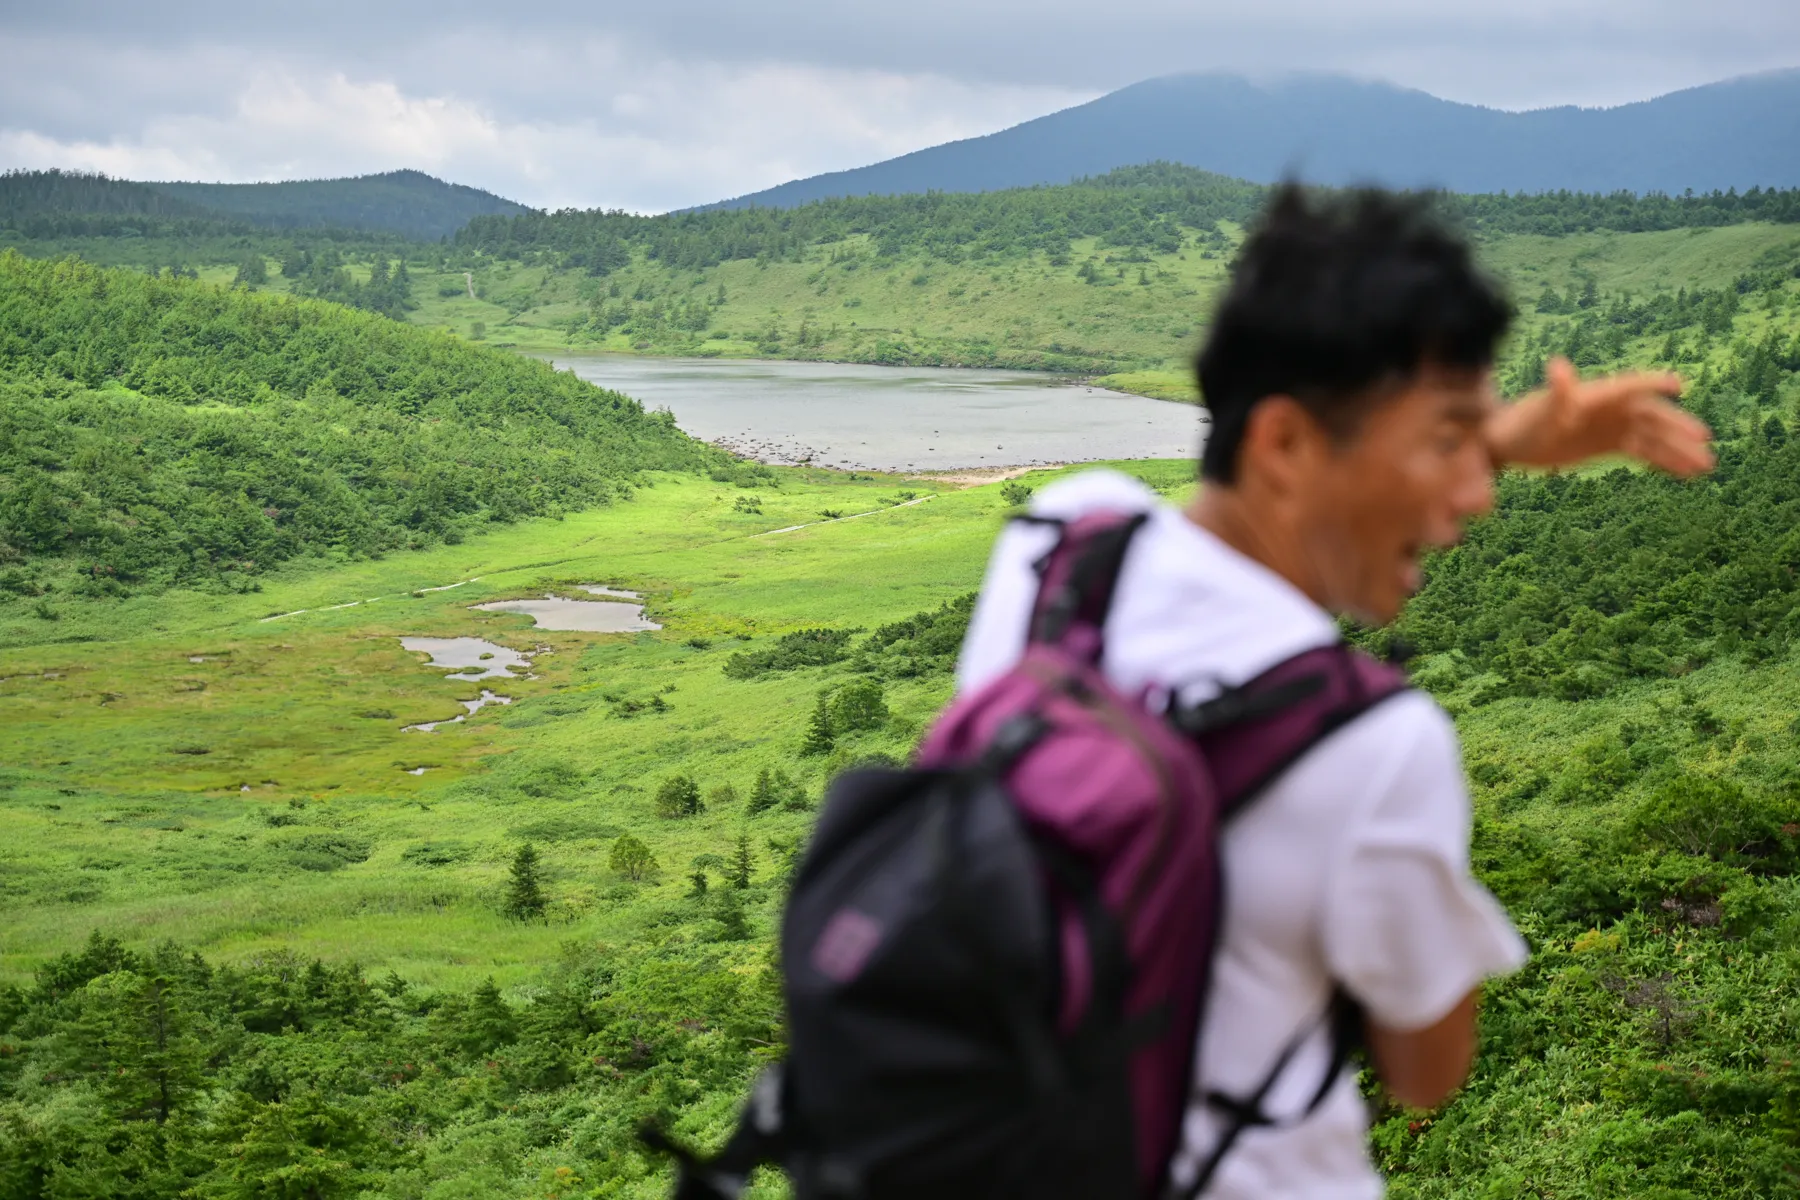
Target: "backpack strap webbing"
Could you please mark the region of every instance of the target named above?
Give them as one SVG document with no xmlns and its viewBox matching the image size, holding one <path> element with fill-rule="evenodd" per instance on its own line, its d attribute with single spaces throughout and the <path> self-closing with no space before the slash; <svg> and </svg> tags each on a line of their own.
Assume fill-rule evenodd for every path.
<svg viewBox="0 0 1800 1200">
<path fill-rule="evenodd" d="M 714 1155 L 704 1158 L 678 1143 L 654 1123 L 645 1123 L 638 1131 L 639 1140 L 649 1148 L 669 1154 L 677 1161 L 677 1179 L 671 1200 L 737 1200 L 756 1166 L 782 1161 L 788 1145 L 781 1067 L 767 1067 L 757 1078 L 739 1122 L 725 1146 Z"/>
<path fill-rule="evenodd" d="M 1148 512 L 1128 513 L 1100 512 L 1067 522 L 1033 521 L 1061 526 L 1061 534 L 1052 549 L 1034 564 L 1041 580 L 1028 632 L 1029 642 L 1064 644 L 1076 630 L 1087 630 L 1082 656 L 1097 660 L 1100 650 L 1099 637 L 1111 605 L 1119 573 L 1133 537 L 1151 516 Z"/>
<path fill-rule="evenodd" d="M 1385 700 L 1406 691 L 1410 686 L 1404 672 L 1341 641 L 1298 653 L 1248 681 L 1199 704 L 1172 708 L 1167 719 L 1179 730 L 1198 742 L 1206 756 L 1226 812 L 1236 812 L 1327 736 Z"/>
<path fill-rule="evenodd" d="M 1199 704 L 1171 709 L 1167 719 L 1179 730 L 1198 741 L 1206 754 L 1226 815 L 1237 812 L 1327 736 L 1385 700 L 1408 690 L 1410 682 L 1399 668 L 1376 659 L 1345 643 L 1337 642 L 1296 654 L 1248 681 Z M 1194 1200 L 1207 1188 L 1223 1159 L 1247 1129 L 1292 1127 L 1311 1116 L 1329 1095 L 1350 1056 L 1364 1043 L 1361 1006 L 1340 986 L 1335 987 L 1325 1013 L 1287 1043 L 1258 1087 L 1247 1096 L 1234 1097 L 1214 1089 L 1194 1098 L 1225 1117 L 1224 1129 L 1190 1185 L 1169 1192 L 1173 1200 Z M 1298 1051 L 1323 1024 L 1330 1033 L 1330 1055 L 1318 1084 L 1302 1111 L 1284 1119 L 1272 1118 L 1264 1107 L 1270 1093 Z"/>
<path fill-rule="evenodd" d="M 1248 1097 L 1234 1097 L 1214 1089 L 1197 1096 L 1197 1100 L 1224 1116 L 1225 1128 L 1200 1167 L 1194 1180 L 1183 1188 L 1168 1190 L 1168 1200 L 1196 1200 L 1211 1182 L 1223 1160 L 1246 1130 L 1254 1128 L 1289 1128 L 1309 1118 L 1323 1104 L 1352 1054 L 1362 1043 L 1362 1011 L 1355 1001 L 1340 987 L 1335 989 L 1320 1020 L 1310 1024 L 1288 1042 L 1259 1086 Z M 1291 1116 L 1279 1119 L 1268 1114 L 1265 1107 L 1268 1096 L 1296 1054 L 1322 1025 L 1330 1034 L 1330 1058 L 1318 1084 L 1305 1106 Z"/>
</svg>

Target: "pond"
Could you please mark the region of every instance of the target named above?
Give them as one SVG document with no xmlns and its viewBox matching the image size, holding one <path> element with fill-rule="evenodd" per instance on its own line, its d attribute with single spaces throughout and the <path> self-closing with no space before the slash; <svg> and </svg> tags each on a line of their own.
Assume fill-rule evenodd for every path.
<svg viewBox="0 0 1800 1200">
<path fill-rule="evenodd" d="M 686 432 L 761 461 L 891 471 L 1034 465 L 1108 459 L 1190 457 L 1196 454 L 1204 425 L 1200 408 L 1109 391 L 1035 372 L 571 354 L 554 356 L 552 362 L 582 378 L 637 398 L 648 409 L 668 409 Z"/>
<path fill-rule="evenodd" d="M 511 697 L 498 695 L 490 690 L 483 688 L 476 699 L 457 701 L 465 708 L 466 712 L 455 717 L 410 725 L 403 727 L 402 732 L 434 732 L 439 726 L 460 723 L 490 704 L 509 705 L 513 702 Z"/>
<path fill-rule="evenodd" d="M 519 678 L 511 667 L 530 668 L 530 655 L 476 637 L 435 638 L 431 637 L 401 637 L 400 641 L 406 651 L 427 653 L 431 658 L 426 666 L 453 671 L 446 678 L 467 681 L 475 681 L 490 678 Z"/>
<path fill-rule="evenodd" d="M 643 604 L 635 604 L 616 599 L 594 601 L 564 598 L 546 594 L 543 598 L 494 601 L 470 606 L 478 610 L 514 613 L 533 616 L 536 629 L 609 633 L 661 630 L 662 626 L 643 617 Z M 638 599 L 635 593 L 623 592 L 596 586 L 583 586 L 581 590 L 597 595 Z"/>
</svg>

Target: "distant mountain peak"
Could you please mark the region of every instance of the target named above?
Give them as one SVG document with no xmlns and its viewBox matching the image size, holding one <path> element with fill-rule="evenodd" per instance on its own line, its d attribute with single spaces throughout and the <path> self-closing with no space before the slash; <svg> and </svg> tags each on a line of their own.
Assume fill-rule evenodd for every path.
<svg viewBox="0 0 1800 1200">
<path fill-rule="evenodd" d="M 993 134 L 951 142 L 867 166 L 799 180 L 706 207 L 789 206 L 836 196 L 1000 190 L 1098 176 L 1122 166 L 1165 160 L 1261 183 L 1296 174 L 1314 183 L 1444 187 L 1458 192 L 1537 191 L 1640 192 L 1800 186 L 1800 67 L 1744 76 L 1609 108 L 1560 107 L 1514 112 L 1441 99 L 1419 90 L 1361 76 L 1303 71 L 1248 75 L 1209 71 L 1155 77 Z"/>
</svg>

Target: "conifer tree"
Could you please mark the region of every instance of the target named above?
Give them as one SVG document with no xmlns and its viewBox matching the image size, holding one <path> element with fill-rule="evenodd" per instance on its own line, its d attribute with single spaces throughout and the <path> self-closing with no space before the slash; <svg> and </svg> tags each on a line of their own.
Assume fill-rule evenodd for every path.
<svg viewBox="0 0 1800 1200">
<path fill-rule="evenodd" d="M 721 926 L 721 940 L 738 941 L 750 937 L 751 930 L 743 905 L 740 892 L 734 888 L 725 888 L 716 893 L 715 916 Z"/>
<path fill-rule="evenodd" d="M 517 1039 L 517 1024 L 515 1015 L 500 993 L 492 977 L 488 977 L 470 996 L 468 1006 L 463 1015 L 461 1034 L 465 1048 L 474 1053 L 485 1053 Z"/>
<path fill-rule="evenodd" d="M 349 1108 L 330 1102 L 309 1086 L 293 1091 L 276 1102 L 260 1103 L 241 1092 L 222 1124 L 234 1134 L 228 1158 L 231 1188 L 219 1194 L 240 1197 L 338 1198 L 357 1195 L 372 1181 L 369 1173 L 355 1164 L 367 1158 L 371 1135 Z"/>
<path fill-rule="evenodd" d="M 752 859 L 748 835 L 742 832 L 738 836 L 729 876 L 733 889 L 744 890 L 750 886 L 752 875 Z"/>
<path fill-rule="evenodd" d="M 777 791 L 774 778 L 769 768 L 765 767 L 760 769 L 746 807 L 747 814 L 754 816 L 777 806 L 781 798 Z"/>
<path fill-rule="evenodd" d="M 79 1014 L 66 1038 L 71 1066 L 96 1073 L 99 1096 L 113 1120 L 166 1123 L 205 1090 L 205 1049 L 196 1035 L 195 1020 L 188 1010 L 179 982 L 153 966 L 144 973 L 126 970 L 92 980 L 79 994 Z"/>
<path fill-rule="evenodd" d="M 538 855 L 533 845 L 528 842 L 519 847 L 511 865 L 505 907 L 506 914 L 514 919 L 528 920 L 541 915 L 547 903 L 541 887 Z"/>
<path fill-rule="evenodd" d="M 828 753 L 834 746 L 834 732 L 826 694 L 821 692 L 817 699 L 801 749 L 803 755 L 820 755 Z"/>
</svg>

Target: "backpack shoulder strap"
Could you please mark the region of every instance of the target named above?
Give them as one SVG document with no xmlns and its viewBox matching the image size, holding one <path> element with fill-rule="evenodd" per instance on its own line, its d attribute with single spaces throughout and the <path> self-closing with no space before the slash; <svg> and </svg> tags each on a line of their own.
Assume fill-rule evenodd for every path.
<svg viewBox="0 0 1800 1200">
<path fill-rule="evenodd" d="M 1388 698 L 1409 689 L 1407 678 L 1399 668 L 1379 661 L 1346 643 L 1338 642 L 1301 652 L 1274 666 L 1253 679 L 1200 704 L 1172 709 L 1168 717 L 1176 728 L 1201 743 L 1226 811 L 1234 811 L 1264 788 L 1326 736 Z"/>
<path fill-rule="evenodd" d="M 1246 683 L 1199 704 L 1172 710 L 1168 718 L 1177 728 L 1199 742 L 1212 770 L 1225 813 L 1238 810 L 1327 735 L 1410 686 L 1402 671 L 1340 641 L 1297 654 Z M 1196 1097 L 1224 1119 L 1223 1131 L 1190 1186 L 1169 1191 L 1170 1200 L 1194 1200 L 1210 1183 L 1224 1157 L 1247 1129 L 1294 1125 L 1312 1115 L 1331 1092 L 1349 1058 L 1362 1042 L 1362 1013 L 1352 997 L 1340 985 L 1319 1022 L 1307 1026 L 1285 1046 L 1258 1087 L 1249 1096 L 1235 1097 L 1214 1091 Z M 1330 1058 L 1315 1091 L 1301 1111 L 1284 1120 L 1269 1116 L 1264 1101 L 1304 1043 L 1322 1026 L 1330 1035 Z"/>
<path fill-rule="evenodd" d="M 1053 522 L 1034 517 L 1034 523 L 1059 524 L 1062 531 L 1054 547 L 1035 564 L 1040 581 L 1027 638 L 1030 642 L 1069 646 L 1091 661 L 1097 661 L 1101 651 L 1100 635 L 1112 602 L 1117 579 L 1131 541 L 1150 516 L 1149 512 L 1123 513 L 1108 511 L 1087 515 L 1073 521 Z"/>
<path fill-rule="evenodd" d="M 1181 1188 L 1169 1187 L 1164 1200 L 1196 1200 L 1211 1182 L 1224 1158 L 1246 1130 L 1291 1128 L 1311 1117 L 1328 1097 L 1350 1059 L 1362 1043 L 1362 1010 L 1342 987 L 1335 989 L 1320 1021 L 1308 1025 L 1285 1046 L 1259 1086 L 1247 1097 L 1234 1097 L 1219 1091 L 1207 1091 L 1196 1098 L 1219 1114 L 1224 1124 L 1222 1131 L 1190 1184 Z M 1282 1119 L 1270 1115 L 1265 1107 L 1268 1096 L 1302 1046 L 1322 1027 L 1330 1036 L 1329 1060 L 1320 1081 L 1303 1108 Z"/>
</svg>

